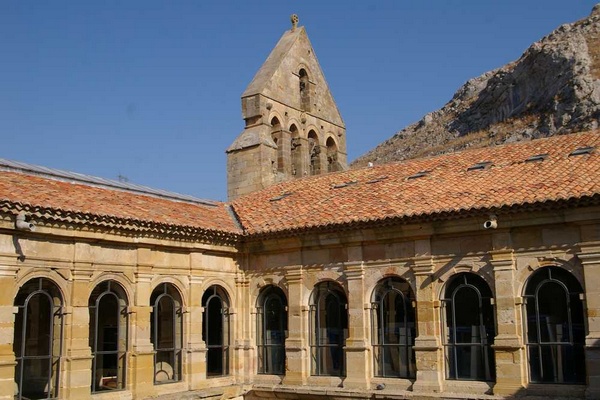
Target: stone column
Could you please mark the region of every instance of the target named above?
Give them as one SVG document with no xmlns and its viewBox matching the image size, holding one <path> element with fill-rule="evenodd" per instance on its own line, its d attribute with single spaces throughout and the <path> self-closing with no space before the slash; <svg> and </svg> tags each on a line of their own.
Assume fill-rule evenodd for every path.
<svg viewBox="0 0 600 400">
<path fill-rule="evenodd" d="M 206 357 L 207 349 L 205 343 L 202 338 L 203 314 L 202 300 L 203 292 L 203 278 L 198 276 L 190 276 L 190 294 L 187 324 L 188 333 L 187 338 L 188 342 L 187 347 L 187 364 L 186 379 L 189 383 L 190 390 L 196 390 L 206 386 Z"/>
<path fill-rule="evenodd" d="M 586 397 L 592 399 L 600 398 L 600 241 L 588 242 L 579 244 L 580 252 L 577 254 L 583 266 L 585 285 L 585 295 L 587 310 L 587 316 L 588 334 L 586 337 L 585 349 L 587 378 L 588 385 L 586 391 Z"/>
<path fill-rule="evenodd" d="M 286 278 L 288 285 L 288 336 L 285 343 L 286 355 L 286 374 L 284 378 L 283 383 L 287 385 L 306 385 L 309 374 L 308 326 L 308 307 L 305 303 L 304 294 L 304 290 L 303 271 L 301 266 L 295 266 L 289 268 L 286 272 Z"/>
<path fill-rule="evenodd" d="M 15 355 L 13 351 L 14 331 L 15 315 L 18 311 L 14 305 L 13 290 L 7 290 L 0 291 L 0 390 L 0 399 L 13 399 L 16 392 L 15 373 L 15 368 L 16 364 Z M 15 279 L 17 268 L 4 266 L 0 266 L 0 287 L 5 288 L 11 288 L 15 286 Z"/>
<path fill-rule="evenodd" d="M 319 145 L 319 151 L 318 158 L 319 170 L 318 174 L 324 174 L 328 172 L 327 152 L 327 148 L 323 145 Z"/>
<path fill-rule="evenodd" d="M 231 375 L 235 376 L 237 383 L 243 383 L 248 381 L 255 368 L 251 363 L 252 357 L 252 347 L 251 336 L 249 330 L 250 306 L 248 294 L 249 290 L 249 279 L 244 276 L 243 273 L 239 273 L 235 280 L 237 296 L 237 302 L 235 310 L 235 315 L 232 315 L 231 326 L 232 330 L 231 337 L 234 341 L 234 351 Z M 232 318 L 236 316 L 240 316 L 239 318 Z M 248 318 L 244 318 L 241 316 L 248 316 Z"/>
<path fill-rule="evenodd" d="M 501 232 L 493 235 L 493 248 L 497 250 L 490 251 L 490 262 L 493 267 L 495 286 L 495 296 L 497 331 L 493 346 L 495 358 L 496 382 L 493 389 L 494 394 L 505 396 L 515 395 L 524 388 L 526 380 L 526 359 L 522 336 L 521 309 L 521 302 L 515 291 L 515 276 L 516 266 L 512 251 L 509 246 L 510 234 Z"/>
<path fill-rule="evenodd" d="M 413 259 L 413 269 L 416 280 L 417 322 L 418 335 L 416 339 L 414 348 L 415 352 L 417 373 L 415 382 L 413 386 L 413 392 L 440 392 L 442 388 L 442 376 L 443 356 L 440 333 L 440 301 L 434 297 L 433 284 L 433 261 L 431 256 L 424 256 Z"/>
<path fill-rule="evenodd" d="M 154 347 L 150 340 L 150 331 L 151 327 L 150 322 L 152 307 L 149 303 L 152 290 L 151 285 L 152 274 L 149 267 L 147 272 L 140 272 L 136 273 L 136 296 L 134 306 L 130 306 L 130 321 L 132 344 L 132 351 L 130 359 L 129 378 L 129 383 L 135 396 L 141 398 L 150 397 L 155 393 L 154 386 Z"/>
<path fill-rule="evenodd" d="M 292 170 L 291 172 L 293 177 L 298 178 L 308 175 L 309 168 L 308 139 L 300 137 L 291 139 L 291 148 L 292 146 L 291 154 Z"/>
<path fill-rule="evenodd" d="M 92 357 L 90 345 L 90 312 L 88 307 L 89 295 L 89 284 L 93 271 L 92 263 L 83 262 L 75 262 L 72 278 L 71 304 L 65 307 L 64 326 L 65 344 L 63 352 L 64 356 L 63 370 L 65 375 L 61 379 L 61 398 L 84 399 L 91 398 L 91 379 Z"/>
<path fill-rule="evenodd" d="M 282 129 L 278 134 L 278 139 L 279 139 L 277 143 L 278 147 L 278 165 L 282 165 L 282 171 L 286 177 L 290 177 L 292 174 L 291 144 L 291 132 Z"/>
<path fill-rule="evenodd" d="M 345 351 L 346 365 L 346 378 L 344 381 L 344 387 L 360 389 L 367 389 L 370 387 L 371 367 L 371 359 L 370 348 L 367 333 L 369 318 L 365 311 L 364 284 L 364 269 L 361 261 L 358 263 L 350 263 L 346 267 L 345 273 L 347 281 L 349 297 L 348 300 L 348 337 L 346 341 Z"/>
</svg>

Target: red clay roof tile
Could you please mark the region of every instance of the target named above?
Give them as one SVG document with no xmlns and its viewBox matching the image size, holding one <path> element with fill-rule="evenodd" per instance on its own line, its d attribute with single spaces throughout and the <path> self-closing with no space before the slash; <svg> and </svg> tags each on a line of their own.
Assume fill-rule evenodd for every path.
<svg viewBox="0 0 600 400">
<path fill-rule="evenodd" d="M 44 207 L 59 211 L 65 211 L 143 221 L 196 228 L 218 232 L 239 234 L 241 231 L 228 211 L 225 203 L 215 202 L 214 206 L 182 201 L 172 200 L 148 195 L 78 183 L 74 183 L 25 173 L 8 171 L 0 171 L 0 199 L 31 206 Z"/>
<path fill-rule="evenodd" d="M 356 222 L 374 221 L 415 216 L 429 216 L 441 213 L 456 213 L 467 210 L 482 210 L 510 206 L 559 201 L 600 195 L 600 130 L 487 148 L 470 150 L 452 154 L 310 177 L 278 184 L 235 200 L 232 204 L 247 234 L 263 234 L 281 231 L 298 230 Z M 597 149 L 589 155 L 568 156 L 574 149 L 592 145 Z M 528 157 L 548 152 L 548 156 L 544 161 L 524 162 Z M 467 170 L 475 164 L 488 161 L 493 163 L 482 170 Z M 429 171 L 425 176 L 407 179 L 421 171 Z M 358 183 L 342 185 L 351 182 Z"/>
</svg>

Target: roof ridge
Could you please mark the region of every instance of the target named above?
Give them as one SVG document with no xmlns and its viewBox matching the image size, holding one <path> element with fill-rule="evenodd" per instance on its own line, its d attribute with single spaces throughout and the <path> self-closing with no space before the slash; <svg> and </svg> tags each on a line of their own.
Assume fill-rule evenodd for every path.
<svg viewBox="0 0 600 400">
<path fill-rule="evenodd" d="M 168 200 L 172 200 L 211 206 L 216 206 L 220 203 L 216 201 L 202 199 L 191 196 L 168 191 L 128 182 L 124 182 L 63 170 L 57 169 L 11 160 L 0 158 L 0 171 L 4 171 L 22 173 L 29 175 L 66 182 L 82 184 L 94 187 L 98 187 L 110 190 L 121 190 L 127 192 L 151 196 Z"/>
<path fill-rule="evenodd" d="M 350 167 L 348 170 L 339 172 L 355 171 L 364 169 L 389 165 L 403 164 L 425 160 L 429 160 L 446 157 L 456 156 L 479 151 L 494 151 L 508 147 L 519 146 L 526 146 L 538 143 L 541 144 L 550 141 L 568 140 L 574 136 L 583 136 L 595 134 L 600 136 L 600 129 L 576 132 L 560 135 L 556 135 L 545 137 L 537 138 L 529 140 L 497 144 L 497 145 L 463 149 L 451 152 L 406 159 L 402 160 L 380 163 L 379 164 L 375 163 L 371 166 L 368 165 L 355 168 Z"/>
</svg>

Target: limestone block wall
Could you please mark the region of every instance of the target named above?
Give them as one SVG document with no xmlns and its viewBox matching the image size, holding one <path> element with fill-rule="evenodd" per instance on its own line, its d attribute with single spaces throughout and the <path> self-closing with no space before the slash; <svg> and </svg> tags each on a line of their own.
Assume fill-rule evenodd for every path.
<svg viewBox="0 0 600 400">
<path fill-rule="evenodd" d="M 257 357 L 250 356 L 254 365 L 248 365 L 249 377 L 260 389 L 260 397 L 287 392 L 289 386 L 307 385 L 333 388 L 342 387 L 350 392 L 375 390 L 378 385 L 385 384 L 386 393 L 461 393 L 466 396 L 493 394 L 501 396 L 522 395 L 565 395 L 594 398 L 597 394 L 598 344 L 595 282 L 600 279 L 595 268 L 600 265 L 600 209 L 567 210 L 563 213 L 536 212 L 498 216 L 498 229 L 485 230 L 482 226 L 487 216 L 450 221 L 308 235 L 297 238 L 265 240 L 248 243 L 248 258 L 244 266 L 248 280 L 250 308 L 255 307 L 262 289 L 270 285 L 279 286 L 287 294 L 289 323 L 286 344 L 286 372 L 284 376 L 272 376 L 256 373 Z M 525 319 L 525 290 L 528 280 L 535 272 L 550 266 L 567 271 L 583 288 L 586 337 L 585 358 L 577 361 L 586 364 L 588 378 L 582 385 L 532 383 L 529 373 Z M 480 277 L 489 287 L 492 297 L 494 337 L 491 379 L 470 380 L 450 379 L 447 367 L 448 350 L 445 332 L 444 290 L 456 275 L 466 273 Z M 388 277 L 396 277 L 408 282 L 414 294 L 417 336 L 415 342 L 416 375 L 410 379 L 377 377 L 373 353 L 372 296 L 379 282 Z M 315 285 L 326 280 L 341 285 L 346 293 L 349 323 L 345 344 L 346 375 L 342 377 L 316 376 L 311 373 L 310 340 L 310 298 Z M 257 326 L 250 323 L 250 354 L 256 351 Z M 272 384 L 281 383 L 280 390 Z"/>
<path fill-rule="evenodd" d="M 53 283 L 61 296 L 60 311 L 55 318 L 62 322 L 61 350 L 58 365 L 58 398 L 145 398 L 159 396 L 178 396 L 187 391 L 199 391 L 204 396 L 218 389 L 222 395 L 276 397 L 296 393 L 304 399 L 336 394 L 337 398 L 368 397 L 379 391 L 391 398 L 400 398 L 410 392 L 426 397 L 448 392 L 456 396 L 566 395 L 582 398 L 597 398 L 600 391 L 597 377 L 600 373 L 600 329 L 597 287 L 600 280 L 600 208 L 579 208 L 559 212 L 534 211 L 527 213 L 498 215 L 498 229 L 482 229 L 486 215 L 436 222 L 313 233 L 287 238 L 248 240 L 241 247 L 168 239 L 134 237 L 65 226 L 39 225 L 37 232 L 15 231 L 11 217 L 5 214 L 0 221 L 0 385 L 0 398 L 12 398 L 15 391 L 15 332 L 18 313 L 17 294 L 32 281 L 42 278 Z M 585 320 L 584 362 L 588 376 L 583 384 L 551 385 L 531 382 L 526 337 L 525 290 L 531 275 L 550 266 L 566 272 L 581 286 Z M 448 343 L 445 290 L 461 274 L 478 277 L 490 290 L 494 332 L 491 379 L 470 380 L 450 379 L 448 367 Z M 127 329 L 125 389 L 91 394 L 93 352 L 90 346 L 90 299 L 96 285 L 109 280 L 123 288 Z M 410 302 L 415 311 L 414 374 L 407 378 L 382 377 L 375 362 L 374 291 L 389 277 L 407 284 L 412 294 Z M 314 288 L 326 281 L 343 289 L 348 323 L 343 351 L 345 371 L 342 377 L 315 373 L 311 315 Z M 155 385 L 155 351 L 151 341 L 152 291 L 166 282 L 176 288 L 181 295 L 183 326 L 183 356 L 182 381 Z M 264 288 L 279 287 L 286 296 L 285 372 L 281 374 L 259 374 L 257 302 Z M 226 293 L 229 346 L 229 371 L 223 376 L 209 376 L 207 360 L 209 349 L 202 332 L 204 309 L 203 297 L 215 284 Z"/>
<path fill-rule="evenodd" d="M 18 310 L 15 304 L 15 299 L 21 288 L 28 283 L 42 278 L 53 283 L 59 290 L 62 303 L 59 311 L 62 322 L 62 338 L 60 329 L 55 329 L 56 342 L 62 341 L 62 351 L 57 365 L 59 399 L 82 399 L 96 397 L 104 399 L 144 398 L 210 387 L 217 381 L 221 387 L 234 383 L 244 361 L 232 350 L 229 377 L 207 379 L 206 373 L 206 346 L 202 336 L 203 311 L 202 296 L 211 285 L 219 285 L 227 293 L 232 319 L 231 331 L 233 335 L 243 326 L 237 309 L 240 295 L 236 250 L 233 246 L 195 242 L 186 242 L 170 239 L 135 237 L 104 232 L 95 232 L 67 226 L 45 226 L 41 223 L 34 233 L 13 230 L 14 219 L 5 214 L 0 220 L 0 398 L 12 399 L 17 390 L 15 371 L 15 353 L 13 347 L 16 332 L 15 320 Z M 127 331 L 125 342 L 126 358 L 125 386 L 123 390 L 104 392 L 92 395 L 92 354 L 90 344 L 90 296 L 97 285 L 108 280 L 119 285 L 125 291 Z M 183 320 L 182 363 L 182 376 L 179 382 L 157 385 L 154 380 L 155 368 L 155 352 L 151 340 L 150 317 L 152 312 L 151 293 L 164 282 L 174 286 L 181 297 L 181 311 Z"/>
<path fill-rule="evenodd" d="M 230 200 L 261 189 L 276 183 L 306 176 L 338 171 L 347 169 L 346 135 L 344 126 L 303 110 L 260 94 L 242 99 L 242 107 L 246 120 L 246 128 L 227 151 L 228 196 Z M 276 126 L 271 125 L 274 120 L 280 123 Z"/>
</svg>

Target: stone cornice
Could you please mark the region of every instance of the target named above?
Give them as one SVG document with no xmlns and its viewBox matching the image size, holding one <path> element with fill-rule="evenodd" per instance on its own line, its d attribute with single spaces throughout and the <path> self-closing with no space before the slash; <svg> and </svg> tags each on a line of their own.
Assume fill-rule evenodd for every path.
<svg viewBox="0 0 600 400">
<path fill-rule="evenodd" d="M 204 229 L 200 227 L 161 223 L 153 221 L 103 215 L 74 211 L 64 210 L 0 200 L 0 213 L 16 215 L 20 212 L 30 214 L 35 221 L 47 227 L 73 229 L 90 231 L 107 232 L 122 236 L 138 236 L 163 239 L 173 239 L 181 241 L 231 245 L 236 245 L 240 242 L 242 235 L 236 233 Z"/>
</svg>

